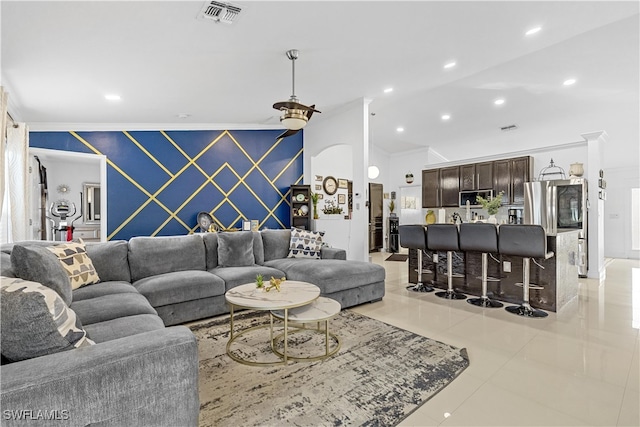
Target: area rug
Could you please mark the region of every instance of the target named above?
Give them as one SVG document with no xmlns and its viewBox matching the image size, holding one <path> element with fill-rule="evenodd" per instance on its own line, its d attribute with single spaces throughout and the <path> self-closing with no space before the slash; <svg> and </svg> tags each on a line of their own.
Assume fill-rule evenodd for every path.
<svg viewBox="0 0 640 427">
<path fill-rule="evenodd" d="M 386 261 L 399 261 L 403 262 L 407 260 L 408 259 L 408 255 L 406 254 L 402 254 L 394 253 L 385 260 Z"/>
<path fill-rule="evenodd" d="M 340 336 L 342 347 L 337 354 L 326 360 L 314 362 L 290 362 L 287 366 L 265 367 L 245 366 L 230 359 L 226 352 L 226 344 L 229 337 L 229 317 L 225 316 L 188 325 L 198 339 L 200 363 L 200 426 L 295 426 L 342 425 L 391 426 L 396 425 L 455 379 L 470 363 L 465 349 L 457 348 L 407 331 L 347 310 L 343 311 L 330 322 L 330 330 Z M 268 344 L 268 329 L 258 329 L 239 338 L 231 349 L 250 359 L 265 360 L 276 360 Z M 302 333 L 290 335 L 290 347 L 308 350 L 323 349 L 324 334 Z M 235 330 L 268 323 L 268 313 L 249 311 L 236 314 L 234 321 Z"/>
</svg>

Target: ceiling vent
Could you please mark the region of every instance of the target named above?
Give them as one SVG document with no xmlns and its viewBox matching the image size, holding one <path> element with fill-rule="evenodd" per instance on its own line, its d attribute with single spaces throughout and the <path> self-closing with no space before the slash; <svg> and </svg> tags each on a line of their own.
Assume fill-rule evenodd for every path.
<svg viewBox="0 0 640 427">
<path fill-rule="evenodd" d="M 241 12 L 242 8 L 236 5 L 217 1 L 207 1 L 204 5 L 199 16 L 199 17 L 223 23 L 230 24 L 234 22 Z"/>
<path fill-rule="evenodd" d="M 518 129 L 518 126 L 516 124 L 512 124 L 512 125 L 505 126 L 500 128 L 502 132 L 510 131 Z"/>
</svg>

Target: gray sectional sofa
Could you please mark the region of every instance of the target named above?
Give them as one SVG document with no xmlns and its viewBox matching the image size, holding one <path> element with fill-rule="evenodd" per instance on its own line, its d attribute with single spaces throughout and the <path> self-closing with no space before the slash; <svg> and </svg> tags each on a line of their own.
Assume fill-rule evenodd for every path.
<svg viewBox="0 0 640 427">
<path fill-rule="evenodd" d="M 101 281 L 73 290 L 68 301 L 94 345 L 14 362 L 4 359 L 0 372 L 2 425 L 25 425 L 24 420 L 16 421 L 14 411 L 66 410 L 64 418 L 55 422 L 67 425 L 197 425 L 199 408 L 197 344 L 193 335 L 182 323 L 227 313 L 229 309 L 224 298 L 225 292 L 235 286 L 254 281 L 257 274 L 311 282 L 320 287 L 322 295 L 337 299 L 344 308 L 381 299 L 385 291 L 385 270 L 376 264 L 347 260 L 344 250 L 325 247 L 321 249 L 321 259 L 288 258 L 291 230 L 265 230 L 260 232 L 215 233 L 165 237 L 135 237 L 128 241 L 112 241 L 104 243 L 87 243 L 86 251 Z M 4 245 L 0 249 L 0 275 L 7 277 L 41 276 L 56 268 L 41 248 L 58 242 L 32 242 Z M 42 425 L 42 420 L 34 419 L 32 412 L 30 422 Z"/>
</svg>

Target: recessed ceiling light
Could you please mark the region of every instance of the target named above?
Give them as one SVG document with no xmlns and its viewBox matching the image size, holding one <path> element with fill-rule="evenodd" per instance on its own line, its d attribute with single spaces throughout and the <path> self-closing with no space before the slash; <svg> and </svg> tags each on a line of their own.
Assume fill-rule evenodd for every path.
<svg viewBox="0 0 640 427">
<path fill-rule="evenodd" d="M 384 93 L 389 93 L 393 92 L 393 88 L 391 87 L 387 88 L 385 88 L 384 91 Z"/>
<path fill-rule="evenodd" d="M 447 69 L 455 67 L 456 63 L 455 61 L 450 61 L 452 62 L 449 62 L 444 65 L 444 69 Z"/>
<path fill-rule="evenodd" d="M 496 99 L 494 102 L 495 105 L 503 105 L 505 102 L 505 100 L 501 98 L 500 99 Z"/>
<path fill-rule="evenodd" d="M 568 79 L 563 82 L 563 85 L 568 86 L 572 85 L 576 83 L 576 79 L 572 78 Z"/>
<path fill-rule="evenodd" d="M 399 127 L 395 130 L 398 132 L 404 132 L 404 128 L 403 127 Z"/>
<path fill-rule="evenodd" d="M 105 97 L 106 100 L 111 101 L 117 101 L 121 100 L 121 99 L 120 95 L 114 94 L 106 94 Z"/>
<path fill-rule="evenodd" d="M 537 27 L 532 28 L 525 32 L 525 35 L 528 36 L 538 33 L 538 32 L 543 28 L 539 26 Z"/>
<path fill-rule="evenodd" d="M 445 114 L 441 116 L 441 119 L 445 121 L 450 119 L 452 117 L 448 114 Z"/>
<path fill-rule="evenodd" d="M 183 119 L 190 117 L 190 114 L 186 113 L 180 113 L 176 115 L 178 116 L 176 117 Z"/>
</svg>

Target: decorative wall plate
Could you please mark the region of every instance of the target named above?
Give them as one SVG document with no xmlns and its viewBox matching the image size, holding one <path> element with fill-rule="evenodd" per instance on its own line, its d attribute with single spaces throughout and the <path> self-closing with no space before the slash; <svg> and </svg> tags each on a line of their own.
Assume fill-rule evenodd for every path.
<svg viewBox="0 0 640 427">
<path fill-rule="evenodd" d="M 209 230 L 210 227 L 213 223 L 213 219 L 211 215 L 209 213 L 205 212 L 200 212 L 197 217 L 198 224 L 201 230 L 201 231 L 205 232 Z"/>
</svg>

